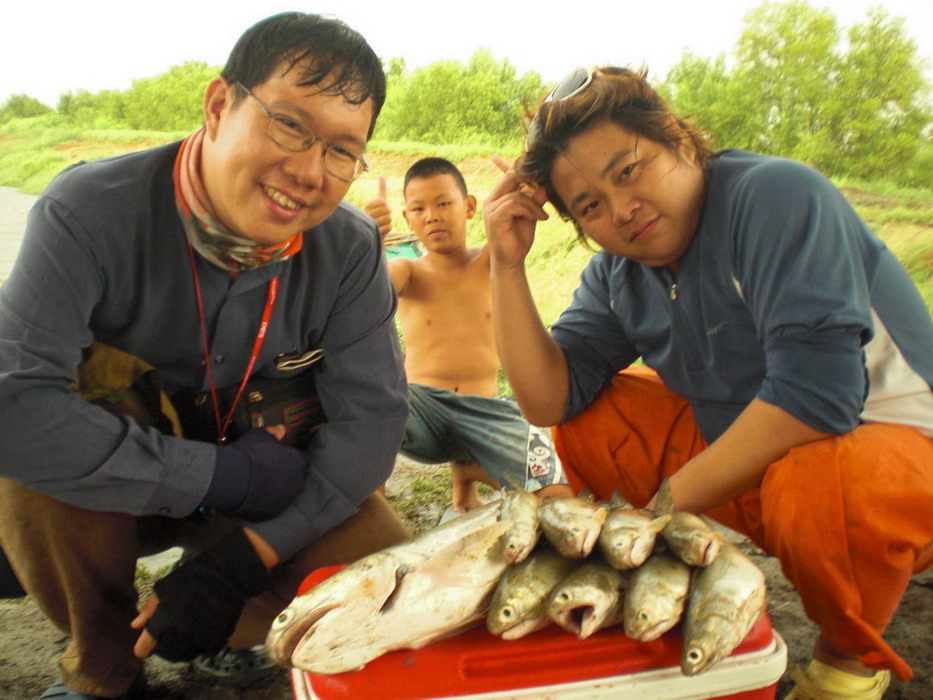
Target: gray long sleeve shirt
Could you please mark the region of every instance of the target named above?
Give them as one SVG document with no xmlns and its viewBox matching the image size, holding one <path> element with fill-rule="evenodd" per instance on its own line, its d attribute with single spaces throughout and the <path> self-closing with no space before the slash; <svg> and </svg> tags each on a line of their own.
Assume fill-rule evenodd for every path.
<svg viewBox="0 0 933 700">
<path fill-rule="evenodd" d="M 659 374 L 669 388 L 689 400 L 706 441 L 716 440 L 755 397 L 780 407 L 813 428 L 832 433 L 847 432 L 864 420 L 907 424 L 933 437 L 933 324 L 920 296 L 903 267 L 826 178 L 801 163 L 734 150 L 721 152 L 712 162 L 701 224 L 674 277 L 668 268 L 654 268 L 602 252 L 592 257 L 571 303 L 551 331 L 568 359 L 571 382 L 565 419 L 582 412 L 608 385 L 615 373 L 640 357 Z"/>
<path fill-rule="evenodd" d="M 186 240 L 176 208 L 171 174 L 178 143 L 134 154 L 77 165 L 57 177 L 32 209 L 19 258 L 0 295 L 0 474 L 79 507 L 140 515 L 159 514 L 182 518 L 197 507 L 212 479 L 218 449 L 212 444 L 166 436 L 83 401 L 71 388 L 82 350 L 96 339 L 147 361 L 163 374 L 168 390 L 208 388 Z M 217 388 L 239 384 L 246 367 L 272 276 L 280 275 L 279 296 L 253 376 L 281 377 L 273 362 L 276 356 L 321 347 L 326 355 L 315 371 L 316 386 L 328 421 L 306 450 L 310 468 L 304 489 L 282 515 L 253 527 L 284 559 L 346 519 L 390 475 L 407 418 L 406 386 L 394 322 L 395 301 L 373 221 L 343 203 L 325 222 L 304 233 L 303 249 L 292 259 L 234 277 L 199 257 L 197 263 Z"/>
</svg>

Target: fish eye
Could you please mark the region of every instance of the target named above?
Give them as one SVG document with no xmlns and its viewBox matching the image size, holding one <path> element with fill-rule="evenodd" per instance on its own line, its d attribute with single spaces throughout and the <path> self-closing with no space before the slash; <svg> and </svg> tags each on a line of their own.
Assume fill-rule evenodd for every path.
<svg viewBox="0 0 933 700">
<path fill-rule="evenodd" d="M 514 616 L 514 612 L 511 607 L 504 607 L 501 612 L 501 616 L 506 619 L 509 619 Z"/>
<path fill-rule="evenodd" d="M 283 611 L 276 619 L 276 624 L 279 625 L 285 624 L 290 618 L 290 615 L 288 611 Z"/>
</svg>

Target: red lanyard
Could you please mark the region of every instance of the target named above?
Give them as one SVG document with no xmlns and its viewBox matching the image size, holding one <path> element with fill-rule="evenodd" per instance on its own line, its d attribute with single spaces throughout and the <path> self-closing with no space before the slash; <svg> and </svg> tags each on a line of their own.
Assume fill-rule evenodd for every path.
<svg viewBox="0 0 933 700">
<path fill-rule="evenodd" d="M 250 357 L 238 390 L 225 419 L 221 420 L 221 413 L 212 368 L 211 353 L 209 344 L 202 298 L 193 249 L 189 241 L 188 250 L 192 273 L 203 347 L 204 358 L 217 429 L 217 444 L 226 443 L 226 433 L 234 413 L 251 375 L 264 341 L 269 322 L 276 301 L 279 280 L 278 275 L 269 281 L 266 301 Z"/>
</svg>

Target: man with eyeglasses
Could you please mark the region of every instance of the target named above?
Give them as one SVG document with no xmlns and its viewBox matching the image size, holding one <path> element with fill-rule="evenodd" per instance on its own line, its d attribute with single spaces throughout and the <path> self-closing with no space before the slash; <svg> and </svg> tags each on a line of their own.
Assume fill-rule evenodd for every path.
<svg viewBox="0 0 933 700">
<path fill-rule="evenodd" d="M 408 537 L 404 525 L 377 490 L 391 473 L 407 416 L 406 388 L 394 322 L 395 304 L 374 222 L 342 201 L 352 181 L 367 169 L 363 154 L 386 94 L 381 63 L 361 35 L 333 18 L 289 12 L 260 21 L 240 37 L 222 73 L 205 89 L 204 125 L 182 142 L 72 167 L 54 180 L 31 212 L 19 261 L 0 295 L 0 543 L 22 585 L 71 642 L 58 662 L 62 677 L 42 698 L 130 697 L 150 653 L 175 661 L 196 659 L 194 667 L 235 684 L 269 669 L 255 648 L 308 572 L 320 566 L 351 561 Z M 154 594 L 136 611 L 135 559 L 175 545 L 186 547 L 184 561 L 156 583 Z"/>
</svg>

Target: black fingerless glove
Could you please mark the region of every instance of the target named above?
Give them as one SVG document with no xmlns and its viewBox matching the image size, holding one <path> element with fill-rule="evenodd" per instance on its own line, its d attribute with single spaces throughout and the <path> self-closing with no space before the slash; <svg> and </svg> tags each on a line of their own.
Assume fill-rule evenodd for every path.
<svg viewBox="0 0 933 700">
<path fill-rule="evenodd" d="M 276 516 L 289 506 L 303 487 L 307 469 L 307 463 L 302 453 L 297 449 L 284 445 L 263 428 L 254 428 L 232 443 L 218 447 L 217 460 L 212 481 L 200 505 L 212 508 L 254 522 L 259 522 Z"/>
<path fill-rule="evenodd" d="M 220 651 L 234 630 L 246 600 L 267 590 L 272 585 L 272 579 L 243 530 L 238 528 L 194 558 L 183 564 L 155 584 L 154 591 L 160 600 L 156 610 L 145 626 L 157 643 L 154 653 L 169 661 L 181 661 L 190 660 L 201 654 L 213 655 Z"/>
</svg>

